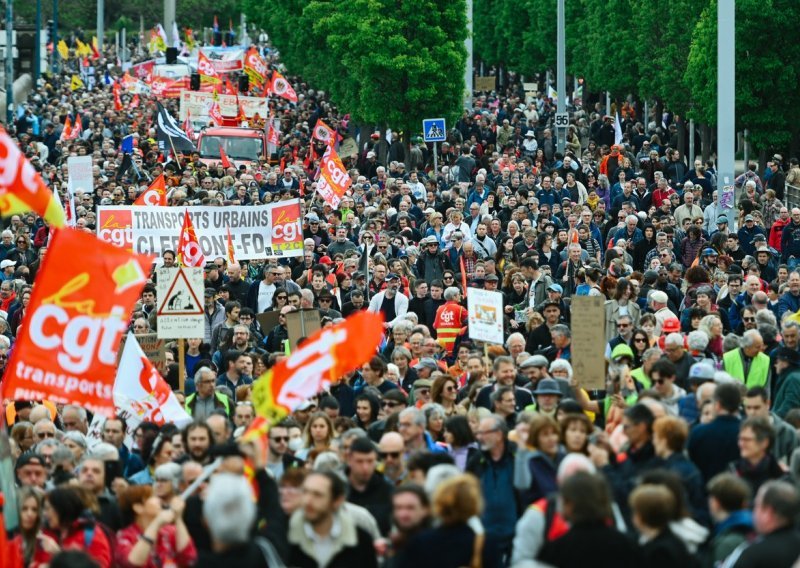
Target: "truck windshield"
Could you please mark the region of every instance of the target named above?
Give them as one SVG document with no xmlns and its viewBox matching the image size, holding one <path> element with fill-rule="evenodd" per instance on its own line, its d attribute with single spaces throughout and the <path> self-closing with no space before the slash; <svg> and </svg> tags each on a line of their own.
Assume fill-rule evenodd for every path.
<svg viewBox="0 0 800 568">
<path fill-rule="evenodd" d="M 220 158 L 220 145 L 230 159 L 235 159 L 255 161 L 262 157 L 263 149 L 262 139 L 257 138 L 235 137 L 223 136 L 203 136 L 199 150 L 202 158 Z"/>
</svg>

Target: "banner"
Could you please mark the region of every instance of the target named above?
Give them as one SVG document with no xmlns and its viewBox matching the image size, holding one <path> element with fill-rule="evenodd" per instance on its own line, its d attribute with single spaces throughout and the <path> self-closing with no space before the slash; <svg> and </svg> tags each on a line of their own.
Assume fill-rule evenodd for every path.
<svg viewBox="0 0 800 568">
<path fill-rule="evenodd" d="M 601 390 L 606 388 L 606 372 L 603 364 L 606 344 L 604 332 L 605 326 L 605 315 L 604 298 L 597 296 L 576 296 L 572 298 L 571 309 L 572 318 L 571 323 L 572 334 L 571 347 L 571 361 L 574 373 L 581 387 L 587 390 Z"/>
<path fill-rule="evenodd" d="M 138 63 L 132 66 L 131 71 L 132 75 L 137 78 L 146 82 L 150 81 L 153 75 L 154 69 L 156 63 L 154 59 L 153 59 Z"/>
<path fill-rule="evenodd" d="M 322 121 L 322 119 L 318 119 L 312 133 L 312 138 L 320 141 L 326 144 L 332 144 L 335 140 L 335 131 Z"/>
<path fill-rule="evenodd" d="M 320 167 L 320 176 L 317 182 L 317 190 L 327 203 L 336 209 L 345 193 L 353 181 L 348 174 L 332 145 L 329 144 L 326 148 Z"/>
<path fill-rule="evenodd" d="M 189 339 L 203 337 L 205 328 L 204 297 L 204 271 L 202 267 L 161 267 L 157 273 L 157 337 L 168 339 Z"/>
<path fill-rule="evenodd" d="M 94 183 L 92 156 L 88 155 L 84 156 L 73 156 L 68 158 L 68 176 L 71 195 L 74 195 L 77 191 L 81 191 L 86 194 L 94 194 L 93 181 Z"/>
<path fill-rule="evenodd" d="M 504 344 L 503 307 L 503 296 L 501 292 L 491 291 L 475 288 L 470 288 L 467 296 L 468 324 L 469 335 L 471 339 L 500 345 Z"/>
<path fill-rule="evenodd" d="M 261 206 L 228 206 L 224 207 L 192 206 L 187 208 L 163 207 L 103 206 L 97 207 L 97 234 L 99 239 L 119 246 L 128 251 L 161 255 L 164 250 L 177 250 L 185 208 L 189 212 L 198 237 L 198 242 L 203 253 L 208 258 L 227 257 L 227 230 L 230 229 L 237 260 L 262 259 L 272 257 L 303 256 L 303 239 L 299 200 L 289 200 Z"/>
<path fill-rule="evenodd" d="M 320 330 L 311 336 L 287 358 L 282 360 L 254 383 L 252 398 L 256 412 L 273 424 L 293 411 L 304 401 L 327 389 L 345 374 L 364 364 L 375 354 L 383 334 L 383 318 L 382 314 L 363 311 L 348 318 L 343 322 Z"/>
<path fill-rule="evenodd" d="M 160 426 L 168 422 L 181 428 L 192 422 L 192 419 L 181 406 L 177 398 L 161 375 L 144 354 L 135 340 L 133 334 L 129 332 L 120 360 L 119 368 L 113 388 L 113 398 L 115 407 L 125 413 L 127 422 L 152 422 Z"/>
<path fill-rule="evenodd" d="M 146 281 L 151 262 L 148 257 L 136 255 L 98 240 L 90 234 L 70 229 L 61 229 L 55 232 L 36 280 L 26 318 L 10 358 L 2 384 L 2 397 L 14 400 L 35 400 L 48 399 L 56 403 L 76 404 L 97 413 L 111 415 L 114 411 L 112 392 L 117 366 L 117 352 L 121 338 L 128 326 L 131 311 Z"/>
<path fill-rule="evenodd" d="M 244 49 L 237 47 L 226 48 L 214 47 L 203 47 L 203 52 L 210 62 L 213 67 L 218 73 L 223 74 L 229 73 L 235 71 L 240 71 L 244 69 Z"/>
<path fill-rule="evenodd" d="M 0 127 L 0 215 L 5 216 L 32 211 L 46 219 L 52 226 L 61 227 L 65 225 L 65 215 L 63 209 L 39 174 L 4 130 Z"/>
<path fill-rule="evenodd" d="M 190 115 L 193 120 L 207 123 L 210 118 L 210 111 L 214 98 L 213 93 L 184 90 L 180 95 L 180 119 L 184 120 Z M 263 119 L 269 115 L 268 99 L 261 97 L 239 96 L 238 100 L 247 118 L 252 118 L 256 113 Z M 238 115 L 237 96 L 220 94 L 217 99 L 222 116 L 234 116 Z"/>
</svg>

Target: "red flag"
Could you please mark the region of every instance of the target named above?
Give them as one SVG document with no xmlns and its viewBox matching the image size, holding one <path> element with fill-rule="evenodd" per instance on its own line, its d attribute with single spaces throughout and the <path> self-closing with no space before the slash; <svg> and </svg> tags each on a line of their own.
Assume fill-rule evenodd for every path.
<svg viewBox="0 0 800 568">
<path fill-rule="evenodd" d="M 352 180 L 332 145 L 329 144 L 326 148 L 320 167 L 320 175 L 317 181 L 317 191 L 333 209 L 337 209 L 341 199 L 351 184 Z"/>
<path fill-rule="evenodd" d="M 226 76 L 223 83 L 224 85 L 224 94 L 233 95 L 237 95 L 238 97 L 238 93 L 236 89 L 232 84 L 227 76 Z"/>
<path fill-rule="evenodd" d="M 214 100 L 209 110 L 209 116 L 217 127 L 223 125 L 223 118 L 219 104 L 216 100 Z"/>
<path fill-rule="evenodd" d="M 180 265 L 190 267 L 203 267 L 205 264 L 205 258 L 198 241 L 194 227 L 187 208 L 185 212 L 179 240 L 178 251 L 178 261 Z"/>
<path fill-rule="evenodd" d="M 123 108 L 120 93 L 121 88 L 119 82 L 115 82 L 112 89 L 113 90 L 114 104 L 115 111 L 121 111 Z"/>
<path fill-rule="evenodd" d="M 326 144 L 330 144 L 334 142 L 335 138 L 335 131 L 326 124 L 320 119 L 318 119 L 316 124 L 312 133 L 312 138 L 320 141 Z"/>
<path fill-rule="evenodd" d="M 374 355 L 381 340 L 383 329 L 383 317 L 381 313 L 361 311 L 338 324 L 319 330 L 310 337 L 287 358 L 282 360 L 255 382 L 252 397 L 256 412 L 273 424 L 293 411 L 302 403 L 339 380 L 345 374 L 364 364 Z"/>
<path fill-rule="evenodd" d="M 228 258 L 227 259 L 229 264 L 236 264 L 235 254 L 230 229 L 230 227 L 227 227 L 227 254 Z"/>
<path fill-rule="evenodd" d="M 143 193 L 134 201 L 133 206 L 167 206 L 167 194 L 164 175 L 160 174 L 149 186 Z"/>
<path fill-rule="evenodd" d="M 38 273 L 24 322 L 5 372 L 0 398 L 15 400 L 37 400 L 48 399 L 56 403 L 74 404 L 108 416 L 114 414 L 113 386 L 117 369 L 117 353 L 121 339 L 128 325 L 131 311 L 146 283 L 151 261 L 149 257 L 130 253 L 115 245 L 98 240 L 94 235 L 71 229 L 59 229 L 54 236 Z"/>
<path fill-rule="evenodd" d="M 91 46 L 93 59 L 99 59 L 100 57 L 98 42 L 97 37 L 93 37 Z"/>
<path fill-rule="evenodd" d="M 140 105 L 140 98 L 138 93 L 137 92 L 132 98 L 129 104 L 129 108 L 134 109 L 138 108 Z"/>
<path fill-rule="evenodd" d="M 203 82 L 215 83 L 219 83 L 221 79 L 219 74 L 202 50 L 198 52 L 198 61 L 197 68 Z"/>
<path fill-rule="evenodd" d="M 232 165 L 223 148 L 221 144 L 219 147 L 220 153 L 220 160 L 224 168 L 228 168 L 232 166 Z"/>
<path fill-rule="evenodd" d="M 67 115 L 60 137 L 61 140 L 68 140 L 72 139 L 72 125 L 71 118 Z"/>
<path fill-rule="evenodd" d="M 463 292 L 466 299 L 467 293 L 467 275 L 463 256 L 460 256 L 459 259 L 461 274 Z"/>
<path fill-rule="evenodd" d="M 270 90 L 274 94 L 295 103 L 299 100 L 295 91 L 286 79 L 277 71 L 273 71 Z"/>
</svg>

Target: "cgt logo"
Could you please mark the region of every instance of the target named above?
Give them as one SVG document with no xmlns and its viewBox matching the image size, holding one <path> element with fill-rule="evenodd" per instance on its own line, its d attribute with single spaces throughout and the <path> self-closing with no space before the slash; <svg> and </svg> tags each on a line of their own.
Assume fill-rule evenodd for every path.
<svg viewBox="0 0 800 568">
<path fill-rule="evenodd" d="M 131 210 L 109 210 L 99 209 L 97 223 L 97 235 L 99 239 L 110 243 L 129 251 L 133 251 L 133 242 L 132 219 Z"/>
<path fill-rule="evenodd" d="M 302 226 L 300 220 L 300 210 L 299 203 L 291 205 L 275 208 L 272 212 L 273 217 L 271 238 L 274 246 L 279 245 L 290 244 L 302 241 Z"/>
</svg>

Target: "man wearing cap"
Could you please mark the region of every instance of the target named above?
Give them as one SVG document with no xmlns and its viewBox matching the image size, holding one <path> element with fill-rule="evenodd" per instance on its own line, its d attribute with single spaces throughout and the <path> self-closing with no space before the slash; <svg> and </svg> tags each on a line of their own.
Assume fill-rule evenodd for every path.
<svg viewBox="0 0 800 568">
<path fill-rule="evenodd" d="M 552 378 L 543 378 L 538 383 L 535 390 L 531 393 L 535 401 L 533 407 L 525 410 L 534 410 L 537 412 L 554 418 L 558 405 L 565 394 L 560 387 L 556 379 Z M 561 381 L 566 383 L 568 388 L 570 387 L 566 381 Z"/>
<path fill-rule="evenodd" d="M 39 454 L 30 451 L 21 455 L 18 459 L 15 465 L 15 473 L 20 486 L 23 487 L 33 487 L 44 490 L 48 475 L 47 465 L 44 457 Z"/>
<path fill-rule="evenodd" d="M 777 379 L 775 383 L 775 393 L 773 397 L 772 408 L 773 413 L 783 419 L 790 410 L 800 407 L 800 354 L 797 350 L 786 347 L 781 347 L 776 350 L 774 357 Z"/>
<path fill-rule="evenodd" d="M 444 291 L 445 304 L 438 308 L 434 320 L 433 327 L 436 331 L 436 337 L 439 342 L 445 349 L 448 357 L 452 357 L 454 345 L 458 336 L 462 334 L 465 327 L 468 321 L 468 316 L 467 309 L 460 305 L 461 299 L 461 294 L 458 288 L 451 286 Z"/>
<path fill-rule="evenodd" d="M 0 279 L 4 281 L 14 279 L 14 275 L 16 264 L 16 262 L 8 259 L 0 261 Z"/>
<path fill-rule="evenodd" d="M 449 268 L 449 262 L 444 251 L 440 250 L 438 238 L 434 235 L 430 235 L 420 242 L 421 253 L 416 263 L 417 272 L 420 278 L 430 285 L 435 280 L 442 280 L 444 272 Z"/>
<path fill-rule="evenodd" d="M 375 313 L 379 312 L 383 313 L 385 322 L 384 326 L 389 328 L 399 321 L 404 320 L 404 317 L 408 310 L 409 300 L 405 295 L 399 292 L 400 283 L 400 279 L 398 275 L 394 273 L 389 273 L 386 277 L 386 281 L 387 287 L 382 291 L 374 295 L 370 301 L 368 311 Z"/>
<path fill-rule="evenodd" d="M 776 262 L 773 257 L 773 251 L 767 246 L 765 241 L 760 242 L 764 244 L 759 244 L 756 248 L 755 254 L 756 260 L 756 264 L 759 268 L 760 276 L 765 282 L 772 282 L 777 276 L 777 271 L 778 267 Z"/>
<path fill-rule="evenodd" d="M 656 327 L 653 333 L 657 336 L 661 335 L 664 322 L 669 318 L 678 319 L 676 315 L 668 308 L 669 299 L 666 293 L 660 290 L 654 290 L 650 292 L 649 299 L 649 303 L 656 319 Z"/>
</svg>

